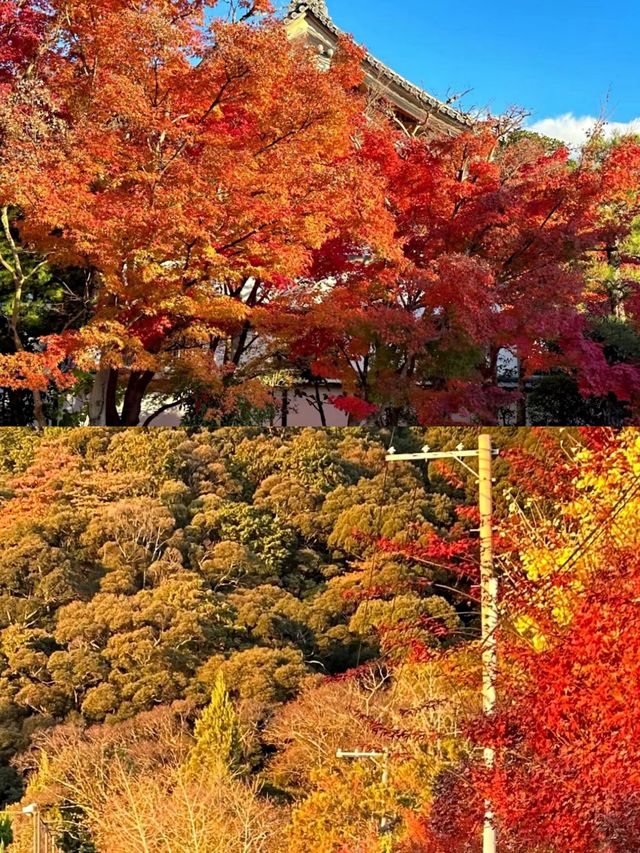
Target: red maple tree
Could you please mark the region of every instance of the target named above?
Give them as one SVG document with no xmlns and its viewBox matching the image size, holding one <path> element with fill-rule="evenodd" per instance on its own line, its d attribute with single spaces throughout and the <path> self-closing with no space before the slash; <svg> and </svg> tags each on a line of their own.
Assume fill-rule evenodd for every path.
<svg viewBox="0 0 640 853">
<path fill-rule="evenodd" d="M 324 73 L 304 45 L 289 42 L 283 24 L 270 17 L 268 3 L 244 3 L 241 21 L 208 20 L 215 4 L 178 0 L 159 0 L 141 5 L 130 0 L 54 0 L 44 2 L 14 3 L 0 19 L 2 40 L 8 45 L 0 59 L 10 82 L 2 91 L 3 133 L 0 167 L 0 203 L 16 212 L 15 225 L 24 244 L 45 254 L 52 265 L 85 268 L 94 274 L 93 319 L 82 329 L 40 342 L 50 353 L 63 351 L 70 365 L 95 376 L 90 404 L 93 422 L 129 425 L 138 423 L 143 398 L 154 381 L 156 390 L 179 395 L 184 386 L 201 383 L 223 408 L 261 393 L 257 379 L 273 368 L 271 343 L 256 326 L 258 306 L 278 303 L 306 272 L 312 252 L 332 237 L 349 234 L 372 245 L 388 243 L 392 232 L 385 214 L 382 181 L 356 157 L 355 135 L 363 122 L 361 97 L 354 91 L 361 78 L 359 51 L 343 38 L 331 69 Z M 50 359 L 19 356 L 2 359 L 3 385 L 43 388 L 60 377 Z M 119 411 L 118 389 L 125 394 Z"/>
<path fill-rule="evenodd" d="M 640 832 L 640 732 L 636 707 L 640 678 L 640 561 L 637 544 L 638 484 L 636 439 L 633 431 L 618 433 L 593 430 L 582 433 L 583 448 L 571 458 L 564 450 L 545 462 L 541 453 L 521 472 L 514 467 L 514 483 L 529 499 L 530 513 L 517 511 L 505 522 L 500 543 L 510 571 L 503 578 L 498 711 L 491 719 L 470 720 L 466 734 L 478 747 L 477 757 L 443 775 L 427 815 L 411 816 L 406 851 L 480 851 L 485 799 L 490 799 L 497 820 L 501 849 L 516 853 L 600 853 L 629 853 L 637 849 Z M 491 745 L 496 749 L 495 771 L 489 773 L 482 763 L 482 746 Z M 532 518 L 540 530 L 532 539 Z"/>
<path fill-rule="evenodd" d="M 494 123 L 486 121 L 451 139 L 395 139 L 372 127 L 363 140 L 361 155 L 376 163 L 388 178 L 389 204 L 394 214 L 401 258 L 385 258 L 343 242 L 325 246 L 316 257 L 315 275 L 319 281 L 331 275 L 338 282 L 325 299 L 311 306 L 307 325 L 294 330 L 293 355 L 311 360 L 313 371 L 319 376 L 341 380 L 345 393 L 338 403 L 356 419 L 377 412 L 378 421 L 397 422 L 400 417 L 417 418 L 422 423 L 443 423 L 464 412 L 485 422 L 495 422 L 501 408 L 522 400 L 528 378 L 555 368 L 575 375 L 584 396 L 614 394 L 621 400 L 637 402 L 640 373 L 632 364 L 608 364 L 603 347 L 591 338 L 584 306 L 588 286 L 587 265 L 594 252 L 619 243 L 639 212 L 640 145 L 631 138 L 604 153 L 596 143 L 586 148 L 576 164 L 562 145 L 553 150 L 526 135 L 505 140 Z M 518 362 L 512 376 L 505 376 L 501 359 L 508 351 Z M 512 383 L 513 391 L 505 391 L 504 378 Z"/>
</svg>

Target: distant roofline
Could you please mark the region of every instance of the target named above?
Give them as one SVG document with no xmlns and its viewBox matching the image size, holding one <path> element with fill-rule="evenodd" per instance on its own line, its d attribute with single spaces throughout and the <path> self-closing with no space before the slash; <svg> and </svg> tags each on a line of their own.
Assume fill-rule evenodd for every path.
<svg viewBox="0 0 640 853">
<path fill-rule="evenodd" d="M 373 70 L 385 76 L 399 87 L 411 95 L 424 106 L 430 109 L 436 109 L 440 113 L 453 119 L 462 125 L 471 126 L 474 122 L 469 115 L 452 107 L 409 81 L 367 51 L 363 61 Z M 329 17 L 318 10 L 312 0 L 308 2 L 291 2 L 285 18 L 293 20 L 304 15 L 311 15 L 332 34 L 339 37 L 345 34 Z"/>
</svg>

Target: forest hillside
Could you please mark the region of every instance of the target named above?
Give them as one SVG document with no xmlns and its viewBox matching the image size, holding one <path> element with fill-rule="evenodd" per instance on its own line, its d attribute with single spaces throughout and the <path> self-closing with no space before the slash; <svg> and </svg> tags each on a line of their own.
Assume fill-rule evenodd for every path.
<svg viewBox="0 0 640 853">
<path fill-rule="evenodd" d="M 409 814 L 424 811 L 444 771 L 474 752 L 461 724 L 479 711 L 479 612 L 473 556 L 477 551 L 476 478 L 462 468 L 385 463 L 387 448 L 413 453 L 427 444 L 444 449 L 476 443 L 478 429 L 456 429 L 255 431 L 231 428 L 210 433 L 179 430 L 5 430 L 2 434 L 2 519 L 0 523 L 0 707 L 1 795 L 5 803 L 36 801 L 64 851 L 225 850 L 278 850 L 312 850 L 343 851 L 350 839 L 379 850 L 380 838 L 404 838 Z M 552 433 L 500 429 L 498 444 L 545 460 Z M 512 463 L 507 452 L 495 465 L 497 512 L 505 514 Z M 336 750 L 365 748 L 381 754 L 372 760 L 340 759 Z M 196 813 L 201 839 L 192 847 L 183 847 Z M 381 784 L 382 763 L 393 762 L 393 785 Z M 428 649 L 446 651 L 448 664 L 430 659 Z M 463 685 L 451 675 L 457 668 L 466 672 Z"/>
</svg>

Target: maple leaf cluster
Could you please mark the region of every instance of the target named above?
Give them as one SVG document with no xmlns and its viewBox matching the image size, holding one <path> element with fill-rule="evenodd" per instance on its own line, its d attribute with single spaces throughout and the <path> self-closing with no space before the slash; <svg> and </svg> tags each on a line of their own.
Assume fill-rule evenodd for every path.
<svg viewBox="0 0 640 853">
<path fill-rule="evenodd" d="M 628 261 L 622 250 L 640 211 L 640 144 L 629 138 L 605 149 L 594 140 L 575 163 L 564 146 L 550 147 L 525 135 L 506 138 L 495 121 L 481 121 L 454 137 L 407 136 L 383 114 L 368 110 L 362 89 L 362 51 L 342 37 L 329 70 L 320 70 L 311 50 L 289 37 L 266 2 L 242 2 L 234 22 L 215 17 L 215 4 L 182 0 L 154 0 L 141 6 L 131 0 L 5 0 L 0 3 L 0 207 L 13 213 L 12 226 L 23 250 L 41 255 L 57 270 L 88 270 L 92 284 L 85 320 L 58 336 L 48 335 L 3 359 L 0 381 L 5 387 L 39 390 L 69 385 L 65 375 L 91 377 L 98 414 L 89 411 L 91 423 L 137 425 L 147 394 L 220 401 L 230 386 L 247 386 L 234 397 L 265 402 L 257 383 L 282 370 L 318 383 L 337 382 L 342 387 L 334 402 L 352 421 L 443 423 L 464 416 L 491 423 L 522 401 L 532 379 L 555 371 L 569 376 L 584 398 L 615 398 L 630 416 L 637 409 L 640 369 L 637 356 L 621 357 L 599 328 L 612 312 L 634 335 L 639 330 L 638 288 L 627 284 Z M 622 259 L 607 288 L 593 286 L 599 261 L 611 271 L 614 257 Z M 124 391 L 123 409 L 117 409 L 118 390 Z"/>
<path fill-rule="evenodd" d="M 217 377 L 227 367 L 237 383 L 267 372 L 269 342 L 257 343 L 256 309 L 295 287 L 314 250 L 343 232 L 374 246 L 391 240 L 391 222 L 383 216 L 383 181 L 360 164 L 354 137 L 363 121 L 361 100 L 352 90 L 361 79 L 359 51 L 343 38 L 332 70 L 323 73 L 304 46 L 290 43 L 282 23 L 265 16 L 266 4 L 247 4 L 241 22 L 207 21 L 206 4 L 161 0 L 140 6 L 132 2 L 52 2 L 41 20 L 36 56 L 27 37 L 10 41 L 26 68 L 4 50 L 14 78 L 0 99 L 4 134 L 0 171 L 0 203 L 20 212 L 14 223 L 25 246 L 43 253 L 58 268 L 80 267 L 92 270 L 96 283 L 92 318 L 78 331 L 41 341 L 41 349 L 61 346 L 71 363 L 91 372 L 116 371 L 115 384 L 124 378 L 135 404 L 121 422 L 136 423 L 141 399 L 152 378 L 165 376 L 179 386 L 181 375 Z M 12 33 L 41 8 L 37 3 L 22 3 L 0 16 L 3 39 Z M 28 372 L 25 356 L 17 354 L 15 368 L 3 371 L 3 383 L 15 388 L 14 376 Z M 254 365 L 247 352 L 260 348 Z"/>
<path fill-rule="evenodd" d="M 500 529 L 500 566 L 507 566 L 502 579 L 498 706 L 494 716 L 467 721 L 466 734 L 477 747 L 492 745 L 496 752 L 495 769 L 490 772 L 475 758 L 443 775 L 427 814 L 410 820 L 406 851 L 480 851 L 485 801 L 491 800 L 502 843 L 509 851 L 569 850 L 573 853 L 632 853 L 640 836 L 640 776 L 637 770 L 640 746 L 636 701 L 640 668 L 640 625 L 637 605 L 640 598 L 640 561 L 638 557 L 640 444 L 635 431 L 584 430 L 579 436 L 540 435 L 536 452 L 512 451 L 513 459 L 526 464 L 512 468 L 514 496 L 509 514 Z"/>
<path fill-rule="evenodd" d="M 639 209 L 640 145 L 629 138 L 607 152 L 587 147 L 576 164 L 562 146 L 550 151 L 541 143 L 526 137 L 504 142 L 492 122 L 485 122 L 454 138 L 390 142 L 386 132 L 370 127 L 362 144 L 362 156 L 375 162 L 387 177 L 389 205 L 396 222 L 396 258 L 384 257 L 360 251 L 354 245 L 336 242 L 330 247 L 337 284 L 325 298 L 314 303 L 293 344 L 294 354 L 311 359 L 314 371 L 321 376 L 340 379 L 345 390 L 392 418 L 417 416 L 420 422 L 442 423 L 461 413 L 494 423 L 500 410 L 521 397 L 530 378 L 556 370 L 572 375 L 584 397 L 615 395 L 621 400 L 636 402 L 640 376 L 637 363 L 612 362 L 591 332 L 588 296 L 592 258 L 609 245 L 619 245 L 630 232 Z M 315 278 L 322 281 L 332 270 L 325 248 L 316 256 Z M 513 376 L 504 376 L 501 360 L 509 352 L 517 365 Z M 635 317 L 631 293 L 627 320 Z M 513 385 L 515 393 L 504 391 L 505 378 Z"/>
<path fill-rule="evenodd" d="M 34 3 L 24 3 L 17 0 L 1 0 L 0 5 L 0 32 L 2 32 L 2 41 L 0 45 L 0 88 L 5 89 L 35 58 L 42 41 L 50 11 L 46 2 Z"/>
</svg>

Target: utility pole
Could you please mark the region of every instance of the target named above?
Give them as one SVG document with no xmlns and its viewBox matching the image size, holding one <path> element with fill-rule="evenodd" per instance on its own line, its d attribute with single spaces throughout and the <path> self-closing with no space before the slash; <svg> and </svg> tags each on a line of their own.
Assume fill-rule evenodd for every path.
<svg viewBox="0 0 640 853">
<path fill-rule="evenodd" d="M 340 749 L 336 751 L 337 758 L 362 759 L 368 759 L 375 760 L 382 759 L 382 775 L 381 779 L 383 786 L 387 787 L 389 780 L 389 753 L 387 749 L 383 752 L 352 750 L 354 751 L 345 751 Z M 380 820 L 380 833 L 382 834 L 386 832 L 389 826 L 389 821 L 387 815 L 383 814 Z"/>
<path fill-rule="evenodd" d="M 493 512 L 492 479 L 492 447 L 490 435 L 483 434 L 479 436 L 478 454 L 480 533 L 482 652 L 483 713 L 490 717 L 496 709 L 497 650 L 497 627 L 498 623 L 497 602 L 498 595 L 497 578 L 494 571 L 493 554 L 492 516 Z M 497 853 L 497 835 L 492 804 L 486 800 L 483 833 L 483 853 Z M 494 750 L 490 747 L 484 747 L 484 759 L 486 767 L 490 770 L 494 767 Z"/>
<path fill-rule="evenodd" d="M 22 809 L 22 813 L 29 815 L 33 818 L 32 823 L 33 834 L 32 841 L 32 849 L 33 853 L 41 853 L 41 835 L 40 820 L 39 807 L 37 803 L 31 803 Z"/>
<path fill-rule="evenodd" d="M 31 803 L 22 809 L 23 813 L 32 817 L 32 827 L 33 831 L 32 844 L 32 849 L 33 853 L 55 853 L 58 849 L 47 825 L 42 818 L 39 805 L 36 803 Z"/>
<path fill-rule="evenodd" d="M 465 450 L 463 445 L 459 445 L 455 451 L 433 451 L 427 446 L 418 454 L 398 454 L 391 447 L 386 458 L 387 462 L 410 461 L 427 461 L 437 459 L 454 459 L 474 475 L 478 480 L 479 489 L 481 594 L 482 676 L 483 713 L 488 717 L 494 712 L 496 705 L 497 649 L 496 631 L 498 623 L 497 603 L 498 587 L 493 565 L 492 496 L 492 457 L 499 452 L 492 449 L 491 435 L 480 434 L 477 450 Z M 493 809 L 490 801 L 486 801 L 483 831 L 483 853 L 497 853 L 497 834 Z M 484 764 L 490 770 L 494 765 L 494 750 L 490 747 L 484 747 Z M 474 471 L 464 460 L 471 457 L 478 457 L 478 472 Z"/>
</svg>

